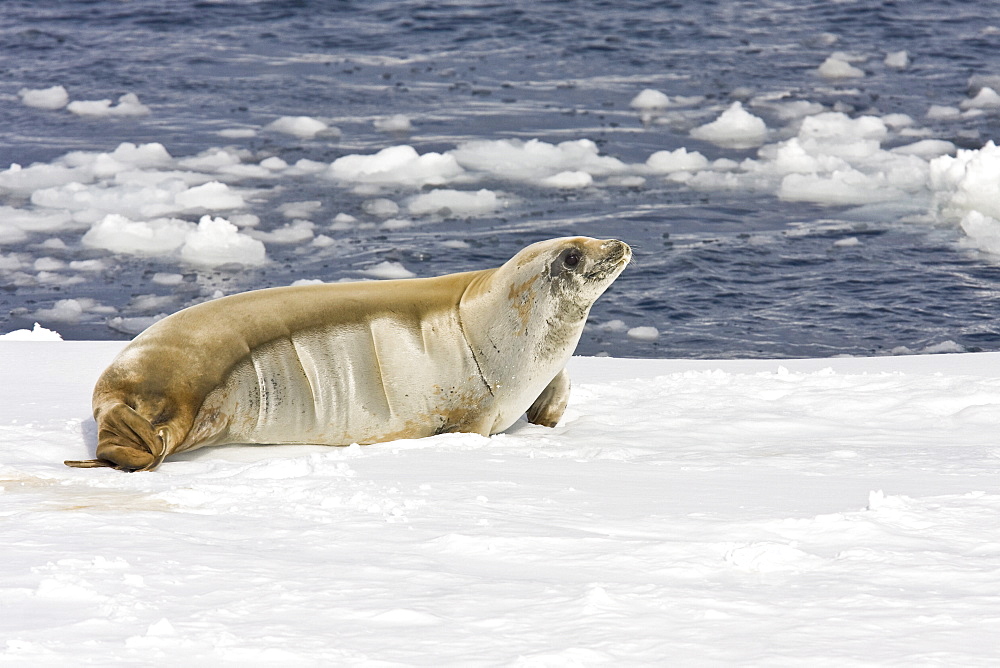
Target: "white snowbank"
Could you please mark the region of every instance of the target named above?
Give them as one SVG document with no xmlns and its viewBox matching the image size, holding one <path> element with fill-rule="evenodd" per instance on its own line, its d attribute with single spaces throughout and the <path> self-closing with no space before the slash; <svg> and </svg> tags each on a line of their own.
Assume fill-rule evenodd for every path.
<svg viewBox="0 0 1000 668">
<path fill-rule="evenodd" d="M 16 330 L 6 333 L 0 335 L 0 340 L 9 341 L 63 341 L 62 337 L 58 332 L 42 327 L 37 321 L 31 330 L 25 329 Z"/>
<path fill-rule="evenodd" d="M 5 567 L 2 664 L 41 666 L 159 662 L 292 665 L 411 664 L 427 658 L 449 665 L 588 665 L 906 664 L 989 665 L 997 656 L 994 638 L 984 631 L 997 614 L 991 588 L 1000 565 L 995 441 L 1000 422 L 1000 354 L 969 354 L 896 358 L 768 361 L 571 360 L 574 389 L 566 417 L 555 430 L 522 423 L 495 437 L 454 434 L 363 447 L 265 446 L 210 448 L 173 458 L 152 474 L 70 469 L 61 460 L 91 456 L 95 438 L 89 403 L 93 381 L 123 344 L 1 341 L 0 485 L 5 531 L 0 558 Z"/>
<path fill-rule="evenodd" d="M 23 104 L 30 107 L 49 110 L 56 110 L 65 107 L 69 101 L 69 97 L 66 89 L 62 86 L 57 85 L 49 88 L 41 89 L 21 89 L 18 94 Z"/>
</svg>

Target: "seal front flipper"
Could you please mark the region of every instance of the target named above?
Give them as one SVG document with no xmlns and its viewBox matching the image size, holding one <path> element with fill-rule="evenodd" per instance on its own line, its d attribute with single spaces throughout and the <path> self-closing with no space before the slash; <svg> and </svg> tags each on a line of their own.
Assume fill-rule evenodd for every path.
<svg viewBox="0 0 1000 668">
<path fill-rule="evenodd" d="M 570 382 L 568 372 L 563 368 L 541 393 L 527 411 L 527 419 L 531 423 L 554 428 L 565 411 L 568 403 L 570 388 Z"/>
<path fill-rule="evenodd" d="M 157 467 L 169 452 L 166 429 L 155 432 L 152 424 L 130 407 L 122 403 L 114 403 L 109 408 L 99 411 L 97 416 L 98 432 L 97 458 L 93 460 L 63 462 L 68 466 L 79 468 L 110 467 L 125 471 L 151 470 Z"/>
</svg>

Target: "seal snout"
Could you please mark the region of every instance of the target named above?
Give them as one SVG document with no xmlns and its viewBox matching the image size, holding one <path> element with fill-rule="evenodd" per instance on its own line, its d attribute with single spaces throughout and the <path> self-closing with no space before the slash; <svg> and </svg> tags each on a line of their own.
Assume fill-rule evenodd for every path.
<svg viewBox="0 0 1000 668">
<path fill-rule="evenodd" d="M 631 259 L 632 255 L 632 251 L 629 245 L 621 240 L 606 240 L 602 245 L 602 249 L 605 253 L 608 260 L 617 263 L 623 263 L 627 264 Z"/>
</svg>

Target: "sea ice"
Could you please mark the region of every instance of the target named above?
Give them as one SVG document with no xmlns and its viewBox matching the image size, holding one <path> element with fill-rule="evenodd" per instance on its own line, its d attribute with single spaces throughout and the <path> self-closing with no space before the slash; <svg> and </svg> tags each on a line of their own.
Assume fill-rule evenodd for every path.
<svg viewBox="0 0 1000 668">
<path fill-rule="evenodd" d="M 767 127 L 763 120 L 751 114 L 744 109 L 742 103 L 737 101 L 722 113 L 716 120 L 693 129 L 690 133 L 692 137 L 726 147 L 733 148 L 748 148 L 760 145 L 765 140 L 767 133 Z"/>
<path fill-rule="evenodd" d="M 967 99 L 961 102 L 959 106 L 962 110 L 975 109 L 995 109 L 1000 108 L 1000 95 L 993 89 L 989 87 L 982 87 L 979 91 L 973 98 Z"/>
<path fill-rule="evenodd" d="M 172 253 L 183 245 L 187 235 L 195 228 L 192 223 L 179 219 L 161 218 L 144 221 L 133 221 L 119 214 L 109 214 L 92 226 L 82 238 L 82 243 L 86 246 L 105 249 L 113 252 L 140 255 L 159 255 Z"/>
<path fill-rule="evenodd" d="M 884 59 L 884 64 L 888 67 L 896 69 L 904 69 L 908 67 L 910 62 L 909 55 L 906 50 L 902 50 L 898 51 L 887 53 Z"/>
<path fill-rule="evenodd" d="M 327 123 L 308 116 L 284 116 L 268 124 L 264 129 L 291 135 L 303 139 L 311 139 L 322 133 L 339 134 L 339 130 L 330 127 Z"/>
<path fill-rule="evenodd" d="M 402 114 L 396 114 L 384 118 L 376 119 L 373 123 L 375 128 L 381 132 L 398 133 L 408 132 L 413 129 L 411 121 L 408 117 Z"/>
<path fill-rule="evenodd" d="M 382 261 L 360 272 L 373 278 L 384 279 L 402 279 L 416 277 L 415 273 L 405 268 L 401 263 L 392 261 Z"/>
<path fill-rule="evenodd" d="M 460 191 L 449 189 L 437 189 L 412 197 L 407 204 L 407 210 L 414 215 L 439 215 L 447 217 L 458 217 L 482 215 L 492 213 L 504 205 L 495 192 L 485 189 L 481 189 L 475 192 Z"/>
<path fill-rule="evenodd" d="M 582 171 L 565 171 L 543 178 L 540 182 L 543 186 L 564 189 L 573 189 L 586 188 L 593 184 L 593 178 L 589 173 Z"/>
<path fill-rule="evenodd" d="M 702 154 L 695 151 L 689 153 L 686 148 L 682 147 L 672 151 L 658 151 L 650 155 L 645 164 L 653 171 L 657 173 L 670 173 L 680 171 L 696 171 L 708 168 L 709 162 Z"/>
<path fill-rule="evenodd" d="M 670 106 L 670 101 L 667 95 L 657 90 L 651 89 L 644 89 L 631 100 L 630 107 L 643 110 L 662 109 Z"/>
<path fill-rule="evenodd" d="M 69 101 L 69 97 L 66 89 L 62 86 L 57 85 L 49 88 L 41 89 L 21 89 L 18 94 L 23 104 L 30 107 L 49 110 L 56 110 L 65 107 Z"/>
<path fill-rule="evenodd" d="M 650 326 L 639 326 L 627 329 L 627 336 L 630 338 L 641 341 L 653 341 L 659 338 L 659 332 L 657 328 Z"/>
<path fill-rule="evenodd" d="M 186 235 L 180 254 L 181 259 L 191 264 L 203 266 L 215 266 L 232 263 L 247 265 L 259 265 L 267 262 L 264 243 L 239 232 L 237 227 L 224 218 L 214 218 L 206 215 L 201 218 L 196 229 Z"/>
<path fill-rule="evenodd" d="M 834 79 L 855 78 L 864 77 L 866 72 L 851 65 L 847 56 L 841 53 L 835 53 L 826 59 L 817 69 L 817 73 L 824 78 Z"/>
<path fill-rule="evenodd" d="M 516 140 L 480 140 L 463 143 L 448 153 L 466 170 L 483 173 L 500 179 L 529 182 L 537 182 L 562 173 L 578 172 L 585 173 L 592 177 L 599 177 L 626 172 L 629 167 L 616 158 L 601 155 L 596 143 L 588 139 L 572 140 L 553 144 L 533 139 L 528 141 Z M 580 187 L 584 177 L 575 176 L 564 179 L 575 184 L 566 187 Z M 564 187 L 549 183 L 555 187 Z"/>
<path fill-rule="evenodd" d="M 119 117 L 142 116 L 150 114 L 150 109 L 141 103 L 136 95 L 132 93 L 128 93 L 119 97 L 117 105 L 112 106 L 112 101 L 108 99 L 93 101 L 73 101 L 66 106 L 69 111 L 80 116 L 103 117 Z"/>
<path fill-rule="evenodd" d="M 348 182 L 374 184 L 399 185 L 418 187 L 425 185 L 441 185 L 465 172 L 453 156 L 432 152 L 421 155 L 412 147 L 405 144 L 386 148 L 372 155 L 351 154 L 336 159 L 329 167 L 328 173 L 333 179 Z"/>
</svg>

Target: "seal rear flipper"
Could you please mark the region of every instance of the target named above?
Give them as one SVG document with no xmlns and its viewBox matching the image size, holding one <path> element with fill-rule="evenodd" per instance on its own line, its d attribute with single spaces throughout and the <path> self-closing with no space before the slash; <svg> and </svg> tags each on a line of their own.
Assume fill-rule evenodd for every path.
<svg viewBox="0 0 1000 668">
<path fill-rule="evenodd" d="M 112 462 L 100 459 L 94 459 L 92 460 L 65 460 L 64 463 L 66 466 L 78 468 L 92 468 L 109 467 L 116 468 L 116 465 Z"/>
<path fill-rule="evenodd" d="M 79 468 L 110 467 L 125 471 L 152 470 L 160 464 L 169 452 L 167 429 L 160 429 L 157 433 L 149 421 L 126 404 L 116 403 L 109 408 L 98 413 L 98 441 L 96 459 L 77 462 L 66 462 L 66 465 Z"/>
<path fill-rule="evenodd" d="M 531 423 L 554 428 L 565 412 L 568 402 L 570 387 L 569 373 L 563 368 L 541 393 L 527 411 L 527 419 Z"/>
</svg>

